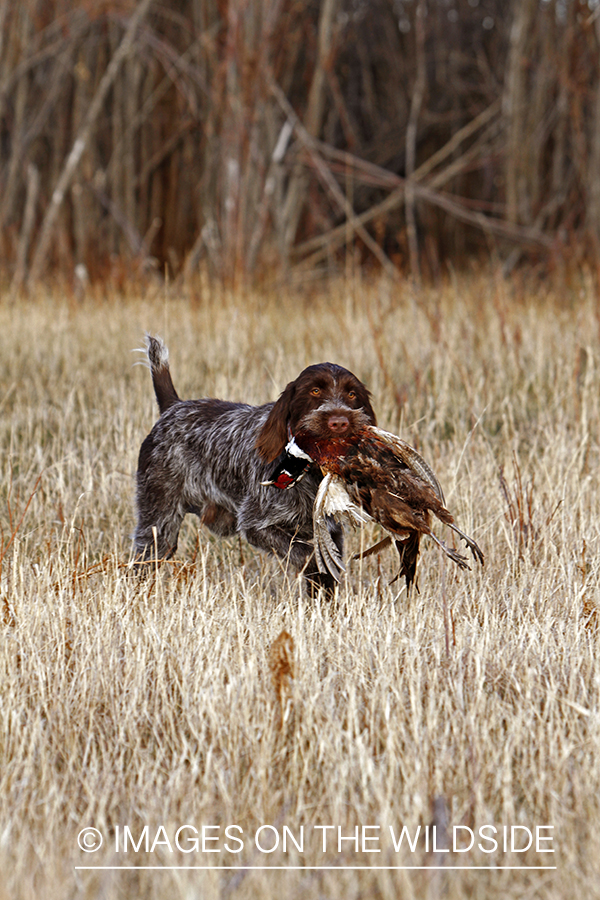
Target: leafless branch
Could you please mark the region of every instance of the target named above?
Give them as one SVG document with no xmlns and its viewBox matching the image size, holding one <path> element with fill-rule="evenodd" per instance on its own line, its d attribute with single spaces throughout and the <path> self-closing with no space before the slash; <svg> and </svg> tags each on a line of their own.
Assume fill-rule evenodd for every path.
<svg viewBox="0 0 600 900">
<path fill-rule="evenodd" d="M 426 87 L 425 34 L 425 18 L 427 14 L 426 0 L 418 0 L 415 13 L 416 57 L 417 70 L 406 132 L 406 181 L 404 197 L 411 272 L 416 282 L 420 282 L 420 265 L 415 210 L 414 176 L 416 159 L 417 127 Z"/>
<path fill-rule="evenodd" d="M 90 138 L 97 119 L 101 111 L 107 95 L 124 61 L 133 48 L 136 32 L 142 20 L 149 10 L 152 0 L 140 0 L 130 19 L 120 44 L 107 67 L 90 106 L 87 117 L 75 141 L 53 192 L 51 201 L 43 220 L 37 245 L 33 258 L 28 281 L 34 283 L 38 280 L 45 265 L 54 226 L 66 192 L 71 183 Z"/>
</svg>

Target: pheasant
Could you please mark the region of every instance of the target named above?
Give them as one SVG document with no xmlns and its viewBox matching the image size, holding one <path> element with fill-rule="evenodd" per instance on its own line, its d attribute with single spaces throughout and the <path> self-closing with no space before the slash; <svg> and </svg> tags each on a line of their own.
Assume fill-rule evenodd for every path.
<svg viewBox="0 0 600 900">
<path fill-rule="evenodd" d="M 396 578 L 404 576 L 408 591 L 415 579 L 421 535 L 428 535 L 459 568 L 469 568 L 466 557 L 435 536 L 431 529 L 432 514 L 464 540 L 474 559 L 483 565 L 484 556 L 477 543 L 458 528 L 451 513 L 446 509 L 442 489 L 430 467 L 415 450 L 399 438 L 374 426 L 367 425 L 347 438 L 343 435 L 332 440 L 324 440 L 300 433 L 291 438 L 270 482 L 280 487 L 290 487 L 300 477 L 311 462 L 319 466 L 324 476 L 315 499 L 313 514 L 315 554 L 319 570 L 330 574 L 339 582 L 345 569 L 344 561 L 327 527 L 327 517 L 356 526 L 372 521 L 378 523 L 388 535 L 372 547 L 352 558 L 364 557 L 380 550 L 394 541 L 400 557 L 400 570 Z"/>
</svg>

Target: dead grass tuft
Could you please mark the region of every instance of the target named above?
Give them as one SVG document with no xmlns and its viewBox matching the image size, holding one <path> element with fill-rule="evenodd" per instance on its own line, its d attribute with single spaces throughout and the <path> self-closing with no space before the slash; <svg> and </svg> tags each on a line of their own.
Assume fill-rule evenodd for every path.
<svg viewBox="0 0 600 900">
<path fill-rule="evenodd" d="M 280 729 L 283 729 L 286 719 L 289 714 L 292 696 L 292 681 L 294 677 L 294 642 L 292 636 L 284 629 L 272 643 L 269 650 L 269 665 L 280 721 Z"/>
</svg>

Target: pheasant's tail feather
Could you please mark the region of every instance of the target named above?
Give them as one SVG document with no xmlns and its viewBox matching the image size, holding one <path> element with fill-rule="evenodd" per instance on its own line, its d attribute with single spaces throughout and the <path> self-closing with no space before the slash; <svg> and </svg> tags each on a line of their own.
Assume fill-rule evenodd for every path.
<svg viewBox="0 0 600 900">
<path fill-rule="evenodd" d="M 332 538 L 328 527 L 326 518 L 322 518 L 315 526 L 314 533 L 314 538 L 315 556 L 318 568 L 321 573 L 329 573 L 339 583 L 346 570 L 344 562 L 339 550 Z"/>
<path fill-rule="evenodd" d="M 314 504 L 313 511 L 313 525 L 315 556 L 319 571 L 331 574 L 338 583 L 346 570 L 342 556 L 329 531 L 328 519 L 332 518 L 344 524 L 349 524 L 354 527 L 366 523 L 370 518 L 350 499 L 343 481 L 332 474 L 327 473 L 320 484 Z"/>
</svg>

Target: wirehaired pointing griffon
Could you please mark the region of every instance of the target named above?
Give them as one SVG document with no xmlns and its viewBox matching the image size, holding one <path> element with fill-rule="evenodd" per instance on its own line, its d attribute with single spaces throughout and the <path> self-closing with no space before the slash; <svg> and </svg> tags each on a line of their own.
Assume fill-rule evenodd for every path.
<svg viewBox="0 0 600 900">
<path fill-rule="evenodd" d="M 318 467 L 310 464 L 302 478 L 279 476 L 277 487 L 290 489 L 273 490 L 272 473 L 295 431 L 314 433 L 316 438 L 350 436 L 367 424 L 377 424 L 367 388 L 348 370 L 330 362 L 310 366 L 288 385 L 275 403 L 254 406 L 217 399 L 181 400 L 174 387 L 169 368 L 167 348 L 159 338 L 146 335 L 146 348 L 160 416 L 141 446 L 137 474 L 137 526 L 133 537 L 137 561 L 169 558 L 175 552 L 181 523 L 186 513 L 193 513 L 217 536 L 240 535 L 258 549 L 270 551 L 304 573 L 311 585 L 333 589 L 336 580 L 328 573 L 320 573 L 313 549 L 313 506 L 322 476 Z M 343 531 L 332 519 L 328 526 L 332 540 L 342 555 Z"/>
</svg>

